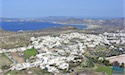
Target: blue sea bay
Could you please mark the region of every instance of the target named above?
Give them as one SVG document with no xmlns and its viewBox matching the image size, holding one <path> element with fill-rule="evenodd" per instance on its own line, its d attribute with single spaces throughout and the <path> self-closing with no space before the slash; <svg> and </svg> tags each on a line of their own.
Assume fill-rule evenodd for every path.
<svg viewBox="0 0 125 75">
<path fill-rule="evenodd" d="M 62 24 L 57 24 L 49 22 L 1 22 L 0 24 L 2 25 L 0 25 L 2 29 L 9 31 L 14 31 L 14 32 L 22 30 L 24 31 L 31 30 L 40 30 L 50 28 L 60 27 L 63 26 L 67 26 Z M 82 28 L 87 28 L 87 26 L 85 25 L 68 25 L 68 26 L 75 26 L 73 27 Z"/>
</svg>

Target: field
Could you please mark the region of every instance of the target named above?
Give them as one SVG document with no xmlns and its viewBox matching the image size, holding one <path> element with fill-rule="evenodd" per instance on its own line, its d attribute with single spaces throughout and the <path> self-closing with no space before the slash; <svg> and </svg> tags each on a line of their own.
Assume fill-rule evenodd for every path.
<svg viewBox="0 0 125 75">
<path fill-rule="evenodd" d="M 104 46 L 100 45 L 98 46 L 97 46 L 95 50 L 100 51 L 104 51 L 109 50 Z"/>
<path fill-rule="evenodd" d="M 10 75 L 28 75 L 30 74 L 27 72 L 33 72 L 29 75 L 52 75 L 54 74 L 48 72 L 44 70 L 42 70 L 39 68 L 31 68 L 26 70 L 16 71 L 17 70 L 7 72 L 5 75 L 9 74 Z"/>
<path fill-rule="evenodd" d="M 37 50 L 36 50 L 32 48 L 33 49 L 29 49 L 24 52 L 24 58 L 27 59 L 30 57 L 35 55 L 38 54 Z"/>
<path fill-rule="evenodd" d="M 107 66 L 97 65 L 97 67 L 96 71 L 99 72 L 104 72 L 110 75 L 112 75 L 112 68 Z"/>
<path fill-rule="evenodd" d="M 4 65 L 8 65 L 12 64 L 12 63 L 4 54 L 0 54 L 0 68 Z"/>
<path fill-rule="evenodd" d="M 14 53 L 10 53 L 12 54 L 12 58 L 18 62 L 19 63 L 24 63 L 25 62 L 23 57 L 18 55 L 21 53 L 19 52 L 12 52 Z"/>
</svg>

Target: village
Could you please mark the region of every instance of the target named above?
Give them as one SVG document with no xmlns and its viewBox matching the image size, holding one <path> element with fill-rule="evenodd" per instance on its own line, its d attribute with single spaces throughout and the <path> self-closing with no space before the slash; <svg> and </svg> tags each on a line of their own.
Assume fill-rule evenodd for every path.
<svg viewBox="0 0 125 75">
<path fill-rule="evenodd" d="M 13 63 L 10 65 L 9 70 L 19 70 L 28 69 L 34 67 L 38 67 L 41 69 L 45 69 L 49 72 L 53 73 L 53 74 L 57 73 L 57 74 L 61 72 L 62 71 L 71 71 L 70 67 L 70 63 L 73 62 L 74 64 L 76 63 L 83 62 L 87 62 L 87 57 L 86 59 L 85 54 L 88 48 L 91 49 L 97 48 L 95 47 L 102 45 L 100 46 L 105 46 L 109 48 L 110 49 L 117 49 L 118 47 L 115 45 L 124 45 L 125 43 L 125 31 L 123 30 L 118 30 L 117 32 L 111 33 L 106 32 L 102 34 L 87 34 L 75 32 L 63 34 L 58 35 L 54 36 L 55 35 L 51 36 L 50 35 L 46 36 L 36 37 L 31 37 L 30 42 L 31 42 L 28 46 L 16 48 L 10 49 L 1 49 L 0 52 L 1 54 L 5 54 Z M 25 52 L 28 50 L 36 50 L 35 54 L 27 56 L 24 58 L 25 55 Z M 106 59 L 111 63 L 115 61 L 118 61 L 113 58 L 115 60 L 112 60 L 112 58 L 107 57 Z M 124 46 L 118 48 L 120 49 L 118 50 L 125 50 Z M 125 63 L 125 60 L 121 61 L 119 62 L 121 63 Z M 102 57 L 98 58 L 101 59 L 101 58 Z M 124 56 L 123 58 L 125 58 Z M 24 60 L 22 59 L 26 59 Z M 111 61 L 109 60 L 111 59 Z"/>
</svg>

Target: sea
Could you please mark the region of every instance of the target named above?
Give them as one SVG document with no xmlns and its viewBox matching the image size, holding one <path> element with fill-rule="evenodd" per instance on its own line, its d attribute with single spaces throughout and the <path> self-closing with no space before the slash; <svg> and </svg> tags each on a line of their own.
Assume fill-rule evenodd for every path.
<svg viewBox="0 0 125 75">
<path fill-rule="evenodd" d="M 85 25 L 77 25 L 79 24 L 76 25 L 72 24 L 74 25 L 70 24 L 72 25 L 60 24 L 48 22 L 1 22 L 0 24 L 0 28 L 1 28 L 7 31 L 11 31 L 15 32 L 22 31 L 37 30 L 41 30 L 49 28 L 54 28 L 64 26 L 73 26 L 77 28 L 84 29 L 82 28 L 87 28 L 87 26 Z"/>
</svg>

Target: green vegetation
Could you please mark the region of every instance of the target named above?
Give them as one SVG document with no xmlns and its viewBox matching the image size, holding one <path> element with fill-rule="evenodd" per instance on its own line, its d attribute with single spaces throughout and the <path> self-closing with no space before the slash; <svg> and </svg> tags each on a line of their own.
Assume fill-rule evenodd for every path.
<svg viewBox="0 0 125 75">
<path fill-rule="evenodd" d="M 6 70 L 10 68 L 11 67 L 7 65 L 3 65 L 1 68 L 2 70 Z"/>
<path fill-rule="evenodd" d="M 43 73 L 41 74 L 46 75 L 52 75 L 54 74 L 47 71 L 49 70 L 45 69 L 44 69 L 40 71 Z"/>
<path fill-rule="evenodd" d="M 94 64 L 89 60 L 85 62 L 82 62 L 81 65 L 83 67 L 90 68 L 94 67 Z"/>
<path fill-rule="evenodd" d="M 53 75 L 53 74 L 49 72 L 45 69 L 43 70 L 37 67 L 35 68 L 36 67 L 28 69 L 33 72 L 33 75 Z"/>
<path fill-rule="evenodd" d="M 31 71 L 32 73 L 30 75 L 54 75 L 46 70 L 47 69 L 42 70 L 39 68 L 29 68 L 31 69 L 16 71 L 18 70 L 9 71 L 3 75 L 9 75 L 7 74 L 14 75 L 29 75 L 28 72 Z"/>
<path fill-rule="evenodd" d="M 18 71 L 14 70 L 15 71 L 9 71 L 6 73 L 4 74 L 7 75 L 8 74 L 13 75 L 18 74 Z M 20 72 L 21 72 L 21 71 L 20 70 Z"/>
<path fill-rule="evenodd" d="M 6 66 L 12 64 L 12 62 L 7 58 L 5 54 L 0 54 L 0 68 L 3 68 L 1 67 Z M 8 67 L 4 68 L 5 69 Z"/>
<path fill-rule="evenodd" d="M 97 65 L 97 67 L 96 71 L 99 72 L 104 72 L 108 74 L 108 75 L 112 75 L 112 68 L 108 66 Z"/>
<path fill-rule="evenodd" d="M 18 71 L 16 70 L 12 70 L 14 71 L 9 71 L 3 75 L 28 75 L 27 71 L 28 72 L 29 71 L 25 70 Z M 31 74 L 29 75 L 33 75 L 35 74 Z"/>
<path fill-rule="evenodd" d="M 105 50 L 106 52 L 107 48 L 104 46 L 100 45 L 96 47 L 97 52 L 98 51 L 102 51 Z"/>
<path fill-rule="evenodd" d="M 33 47 L 32 49 L 29 49 L 24 52 L 24 58 L 27 59 L 32 56 L 36 56 L 34 55 L 38 54 L 37 49 L 36 51 Z"/>
</svg>

